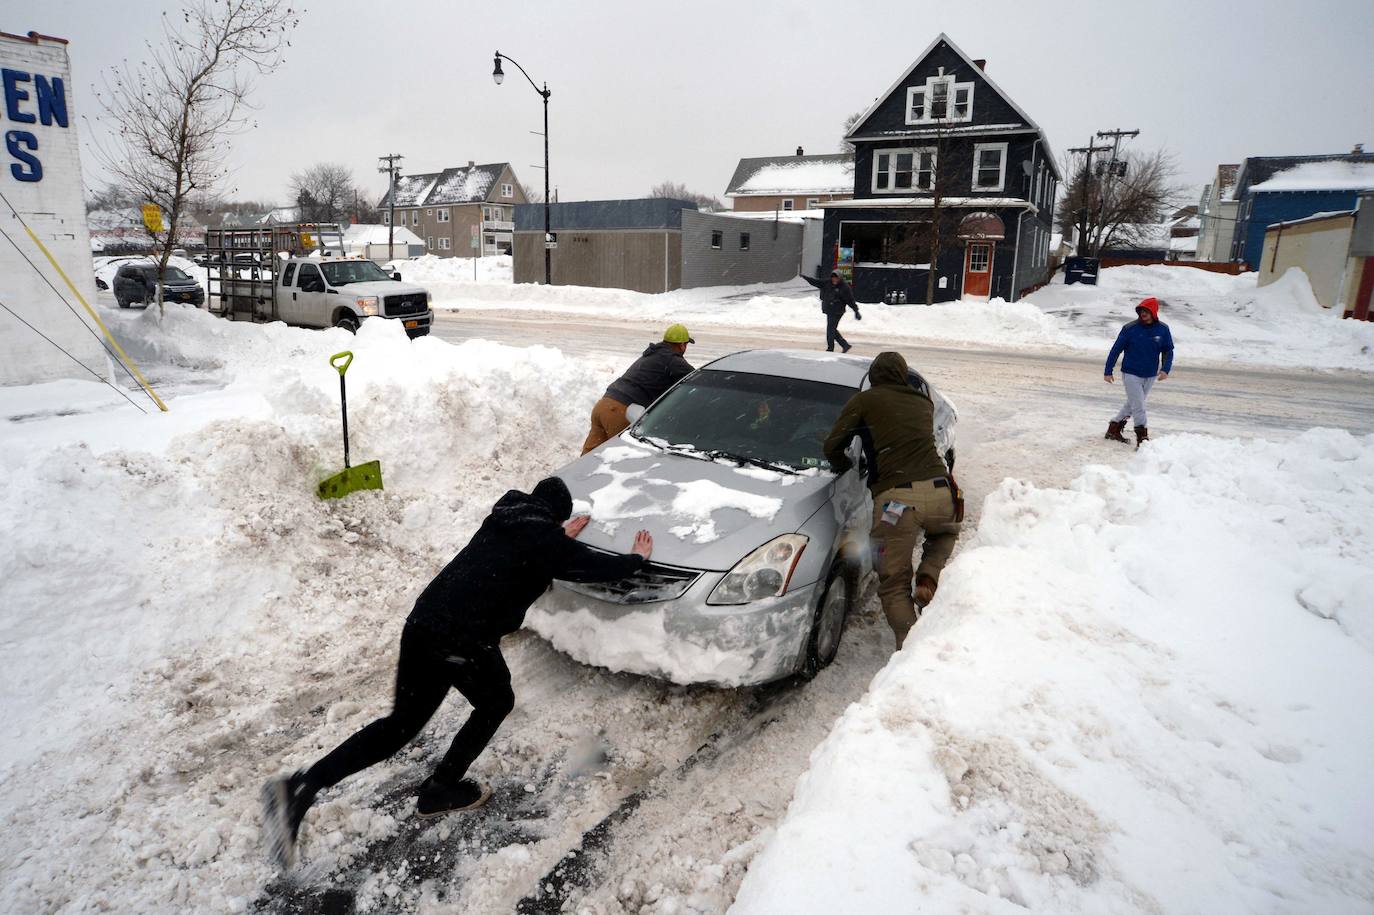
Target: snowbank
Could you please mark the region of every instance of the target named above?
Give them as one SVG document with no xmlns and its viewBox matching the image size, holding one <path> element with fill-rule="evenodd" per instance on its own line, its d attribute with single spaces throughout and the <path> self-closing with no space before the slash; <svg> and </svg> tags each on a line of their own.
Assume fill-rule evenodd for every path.
<svg viewBox="0 0 1374 915">
<path fill-rule="evenodd" d="M 474 278 L 474 257 L 463 256 L 465 252 L 456 257 L 442 257 L 427 255 L 412 259 L 395 260 L 386 265 L 387 272 L 400 271 L 404 280 L 426 286 L 437 298 L 439 294 L 436 288 L 442 285 L 470 285 L 475 283 L 509 285 L 513 282 L 513 258 L 509 255 L 487 255 L 476 258 L 476 278 Z"/>
<path fill-rule="evenodd" d="M 339 739 L 371 708 L 349 702 L 310 713 L 338 688 L 381 703 L 373 678 L 390 663 L 400 625 L 419 588 L 458 550 L 505 488 L 531 483 L 578 451 L 587 414 L 615 367 L 540 347 L 517 349 L 477 340 L 454 346 L 430 337 L 410 342 L 394 322 L 366 322 L 357 336 L 226 322 L 187 307 L 170 306 L 160 323 L 155 310 L 119 315 L 115 325 L 128 346 L 158 372 L 180 364 L 221 378 L 223 389 L 173 398 L 168 415 L 97 403 L 100 413 L 6 422 L 0 450 L 7 472 L 0 498 L 0 643 L 9 647 L 0 675 L 7 738 L 0 747 L 0 808 L 8 825 L 0 841 L 0 911 L 242 911 L 270 877 L 258 836 L 255 790 L 263 777 L 316 755 L 319 740 Z M 325 359 L 345 347 L 357 354 L 348 376 L 353 460 L 381 459 L 386 489 L 326 503 L 314 497 L 315 482 L 342 467 L 337 376 Z M 394 827 L 389 818 L 340 806 L 321 813 L 322 856 L 335 861 Z"/>
<path fill-rule="evenodd" d="M 1316 429 L 1284 444 L 1184 436 L 1150 444 L 1125 471 L 1090 466 L 1068 491 L 1042 490 L 1009 479 L 987 501 L 979 531 L 946 571 L 940 594 L 904 648 L 818 747 L 776 837 L 752 863 L 732 913 L 968 911 L 973 912 L 1355 912 L 1374 906 L 1374 780 L 1374 721 L 1363 700 L 1374 691 L 1374 526 L 1374 438 Z"/>
</svg>

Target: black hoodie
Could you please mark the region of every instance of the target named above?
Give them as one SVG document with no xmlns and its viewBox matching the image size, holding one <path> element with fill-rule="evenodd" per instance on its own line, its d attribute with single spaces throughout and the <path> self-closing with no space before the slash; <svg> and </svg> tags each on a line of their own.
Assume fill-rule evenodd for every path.
<svg viewBox="0 0 1374 915">
<path fill-rule="evenodd" d="M 692 372 L 693 368 L 671 343 L 659 342 L 649 346 L 624 374 L 607 388 L 604 395 L 627 406 L 637 404 L 647 407 L 679 380 Z"/>
<path fill-rule="evenodd" d="M 536 485 L 534 493 L 506 492 L 468 544 L 422 592 L 408 620 L 448 641 L 493 643 L 521 626 L 528 607 L 557 579 L 571 581 L 612 581 L 630 576 L 645 564 L 641 556 L 602 553 L 566 536 L 562 524 L 571 516 L 572 500 L 564 482 L 553 476 Z"/>
</svg>

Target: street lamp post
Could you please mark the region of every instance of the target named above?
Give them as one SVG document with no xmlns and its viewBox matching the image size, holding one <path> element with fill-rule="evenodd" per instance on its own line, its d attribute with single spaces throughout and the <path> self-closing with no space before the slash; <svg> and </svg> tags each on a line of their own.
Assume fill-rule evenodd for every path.
<svg viewBox="0 0 1374 915">
<path fill-rule="evenodd" d="M 504 78 L 501 63 L 503 59 L 513 63 L 527 79 L 536 92 L 542 97 L 544 105 L 544 165 L 545 179 L 544 212 L 545 231 L 544 235 L 545 285 L 551 285 L 551 251 L 549 244 L 551 230 L 548 121 L 548 100 L 551 93 L 546 84 L 540 88 L 518 62 L 497 51 L 494 56 L 494 69 L 492 74 L 495 84 L 501 85 Z"/>
</svg>

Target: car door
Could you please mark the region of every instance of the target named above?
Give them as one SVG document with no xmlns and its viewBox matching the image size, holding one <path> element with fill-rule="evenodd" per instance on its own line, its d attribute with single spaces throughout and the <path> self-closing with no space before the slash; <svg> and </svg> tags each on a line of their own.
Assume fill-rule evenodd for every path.
<svg viewBox="0 0 1374 915">
<path fill-rule="evenodd" d="M 293 312 L 296 317 L 291 323 L 313 327 L 325 327 L 331 325 L 324 278 L 315 264 L 302 262 L 298 266 L 296 286 L 293 293 Z"/>
<path fill-rule="evenodd" d="M 297 297 L 299 293 L 295 287 L 297 263 L 293 261 L 286 261 L 277 281 L 277 287 L 274 292 L 274 296 L 278 318 L 290 324 L 298 323 L 296 312 L 298 305 Z"/>
</svg>

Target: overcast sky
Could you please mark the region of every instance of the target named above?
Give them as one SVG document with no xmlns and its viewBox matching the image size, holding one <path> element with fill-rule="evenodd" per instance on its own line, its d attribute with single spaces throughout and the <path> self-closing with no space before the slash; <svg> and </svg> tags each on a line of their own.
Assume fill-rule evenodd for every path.
<svg viewBox="0 0 1374 915">
<path fill-rule="evenodd" d="M 564 200 L 641 196 L 658 181 L 673 180 L 719 197 L 740 157 L 836 150 L 844 117 L 871 104 L 942 30 L 971 57 L 988 59 L 988 73 L 1046 130 L 1056 152 L 1084 143 L 1094 129 L 1140 128 L 1136 148 L 1167 147 L 1177 155 L 1183 181 L 1200 187 L 1218 165 L 1252 155 L 1346 152 L 1358 141 L 1374 148 L 1374 8 L 1369 0 L 1125 2 L 839 2 L 566 2 L 474 3 L 433 0 L 304 0 L 307 8 L 284 67 L 258 83 L 256 130 L 232 140 L 233 196 L 286 202 L 289 174 L 321 160 L 344 163 L 366 189 L 381 193 L 376 156 L 401 152 L 407 173 L 477 162 L 510 161 L 523 183 L 541 185 L 541 100 L 513 67 L 500 88 L 490 78 L 493 50 L 511 55 L 550 89 L 552 180 Z M 79 111 L 94 114 L 91 84 L 124 57 L 135 58 L 160 34 L 160 14 L 179 5 L 147 0 L 4 0 L 0 31 L 38 31 L 70 39 Z M 88 182 L 100 180 L 87 152 Z"/>
</svg>

